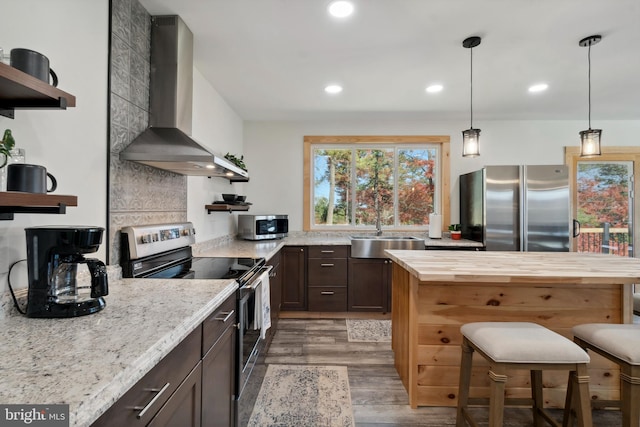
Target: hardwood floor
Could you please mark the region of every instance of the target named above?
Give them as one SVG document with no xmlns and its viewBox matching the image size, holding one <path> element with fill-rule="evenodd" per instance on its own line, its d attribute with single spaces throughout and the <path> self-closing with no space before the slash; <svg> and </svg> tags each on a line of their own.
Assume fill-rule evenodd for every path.
<svg viewBox="0 0 640 427">
<path fill-rule="evenodd" d="M 278 328 L 265 359 L 265 363 L 272 364 L 336 365 L 348 367 L 352 406 L 357 427 L 423 426 L 428 427 L 438 427 L 455 426 L 455 408 L 433 407 L 409 408 L 408 397 L 393 364 L 393 354 L 390 343 L 348 343 L 346 323 L 344 318 L 331 319 L 329 315 L 316 315 L 310 320 L 303 314 L 293 314 L 287 313 L 279 319 Z M 505 426 L 512 427 L 533 426 L 530 409 L 508 408 L 505 412 Z M 610 426 L 621 425 L 621 417 L 617 411 L 594 411 L 594 426 Z M 486 420 L 487 414 L 484 409 L 477 409 L 479 420 Z M 562 415 L 560 411 L 554 411 L 559 421 Z M 388 318 L 384 316 L 370 316 L 366 318 Z M 487 425 L 485 421 L 479 425 Z"/>
</svg>

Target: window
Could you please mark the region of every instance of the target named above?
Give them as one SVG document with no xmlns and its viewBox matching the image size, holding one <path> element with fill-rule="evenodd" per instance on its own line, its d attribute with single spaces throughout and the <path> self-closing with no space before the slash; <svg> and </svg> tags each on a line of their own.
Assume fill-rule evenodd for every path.
<svg viewBox="0 0 640 427">
<path fill-rule="evenodd" d="M 569 166 L 572 185 L 572 203 L 573 217 L 580 222 L 580 234 L 572 241 L 572 251 L 583 252 L 604 253 L 621 256 L 635 256 L 634 241 L 638 239 L 637 218 L 638 206 L 634 196 L 637 185 L 634 179 L 634 171 L 640 167 L 640 150 L 636 147 L 603 147 L 601 156 L 586 158 L 579 157 L 579 147 L 565 147 L 566 162 Z"/>
<path fill-rule="evenodd" d="M 373 229 L 378 228 L 401 230 L 424 229 L 428 226 L 429 214 L 435 212 L 442 213 L 448 223 L 449 213 L 449 137 L 419 136 L 400 137 L 326 136 L 322 137 L 305 137 L 305 210 L 305 230 Z"/>
</svg>

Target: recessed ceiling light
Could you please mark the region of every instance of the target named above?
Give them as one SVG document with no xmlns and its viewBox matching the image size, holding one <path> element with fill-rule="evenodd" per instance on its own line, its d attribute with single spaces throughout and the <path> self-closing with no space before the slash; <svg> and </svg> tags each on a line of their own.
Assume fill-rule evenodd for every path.
<svg viewBox="0 0 640 427">
<path fill-rule="evenodd" d="M 330 94 L 335 94 L 339 93 L 344 89 L 339 85 L 338 85 L 332 84 L 334 85 L 329 85 L 325 87 L 324 91 Z"/>
<path fill-rule="evenodd" d="M 536 84 L 529 87 L 528 91 L 531 93 L 543 92 L 544 91 L 548 89 L 548 84 L 544 83 L 539 83 L 541 84 Z"/>
<path fill-rule="evenodd" d="M 435 84 L 431 85 L 426 88 L 426 92 L 431 93 L 437 93 L 442 91 L 443 89 L 443 85 L 439 84 Z"/>
<path fill-rule="evenodd" d="M 339 0 L 333 2 L 328 6 L 328 10 L 331 15 L 335 17 L 342 18 L 348 17 L 352 14 L 354 10 L 354 5 L 349 1 Z"/>
</svg>

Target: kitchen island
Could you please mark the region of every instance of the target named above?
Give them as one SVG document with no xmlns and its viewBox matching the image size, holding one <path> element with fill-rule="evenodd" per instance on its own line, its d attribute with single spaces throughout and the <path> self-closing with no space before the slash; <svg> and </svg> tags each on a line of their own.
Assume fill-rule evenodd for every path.
<svg viewBox="0 0 640 427">
<path fill-rule="evenodd" d="M 386 250 L 393 262 L 392 295 L 392 344 L 396 368 L 408 393 L 410 406 L 455 406 L 457 402 L 462 337 L 459 330 L 462 324 L 480 321 L 531 321 L 542 325 L 570 338 L 573 325 L 592 322 L 607 323 L 633 323 L 633 283 L 640 283 L 640 260 L 607 255 L 572 253 L 494 252 L 467 252 L 461 257 L 459 253 L 444 251 L 412 251 Z M 619 397 L 619 371 L 615 365 L 596 355 L 591 354 L 590 373 L 590 391 L 593 399 L 615 399 Z M 544 401 L 551 407 L 563 407 L 567 381 L 566 372 L 544 372 Z M 487 397 L 490 390 L 484 359 L 475 356 L 471 387 L 472 395 Z M 511 397 L 530 397 L 529 372 L 521 372 L 507 383 L 507 394 Z"/>
</svg>

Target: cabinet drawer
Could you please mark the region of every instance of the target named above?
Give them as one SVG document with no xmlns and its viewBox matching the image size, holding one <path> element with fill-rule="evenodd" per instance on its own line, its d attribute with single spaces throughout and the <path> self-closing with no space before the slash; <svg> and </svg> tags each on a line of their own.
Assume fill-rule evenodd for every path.
<svg viewBox="0 0 640 427">
<path fill-rule="evenodd" d="M 236 323 L 237 314 L 236 311 L 236 297 L 234 293 L 214 311 L 203 323 L 202 354 L 203 357 L 222 335 L 228 326 Z"/>
<path fill-rule="evenodd" d="M 308 260 L 308 286 L 328 285 L 333 286 L 346 286 L 348 279 L 348 262 L 346 258 L 341 258 L 311 259 Z"/>
<path fill-rule="evenodd" d="M 308 258 L 347 258 L 349 246 L 337 245 L 326 245 L 322 246 L 310 246 L 309 251 Z"/>
<path fill-rule="evenodd" d="M 175 391 L 200 360 L 200 355 L 202 335 L 202 327 L 199 326 L 127 392 L 91 426 L 146 426 Z"/>
<path fill-rule="evenodd" d="M 310 287 L 308 290 L 308 307 L 309 311 L 335 311 L 342 312 L 347 311 L 347 287 Z"/>
</svg>

